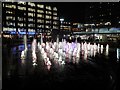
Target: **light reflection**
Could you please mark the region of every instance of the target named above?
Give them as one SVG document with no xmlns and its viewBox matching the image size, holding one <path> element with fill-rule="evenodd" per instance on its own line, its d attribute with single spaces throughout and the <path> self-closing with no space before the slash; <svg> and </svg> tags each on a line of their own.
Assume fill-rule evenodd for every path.
<svg viewBox="0 0 120 90">
<path fill-rule="evenodd" d="M 79 63 L 80 58 L 81 58 L 86 61 L 88 61 L 86 60 L 90 57 L 95 57 L 97 53 L 98 54 L 101 53 L 102 55 L 103 51 L 103 45 L 97 44 L 96 43 L 92 44 L 90 42 L 86 43 L 88 42 L 80 43 L 70 42 L 72 43 L 67 42 L 64 38 L 64 41 L 62 38 L 62 42 L 59 41 L 59 37 L 58 36 L 56 42 L 47 42 L 45 43 L 41 42 L 43 43 L 38 43 L 38 45 L 37 45 L 39 50 L 40 50 L 42 57 L 45 63 L 45 65 L 49 66 L 53 65 L 52 64 L 50 60 L 53 60 L 53 63 L 60 65 L 60 66 L 71 62 L 75 64 Z M 110 46 L 107 46 L 107 51 L 109 47 Z M 42 38 L 41 36 L 41 40 L 42 42 Z"/>
<path fill-rule="evenodd" d="M 108 56 L 109 52 L 109 45 L 107 43 L 106 48 L 106 56 Z"/>
<path fill-rule="evenodd" d="M 118 47 L 117 49 L 117 61 L 119 61 L 120 55 L 120 49 Z"/>
<path fill-rule="evenodd" d="M 103 52 L 103 45 L 101 45 L 101 55 Z"/>
</svg>

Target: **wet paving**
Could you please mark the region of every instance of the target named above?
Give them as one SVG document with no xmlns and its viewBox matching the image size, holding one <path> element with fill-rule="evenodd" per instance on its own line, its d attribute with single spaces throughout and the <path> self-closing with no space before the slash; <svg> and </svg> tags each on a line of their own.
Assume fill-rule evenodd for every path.
<svg viewBox="0 0 120 90">
<path fill-rule="evenodd" d="M 96 56 L 87 58 L 87 60 L 84 60 L 82 56 L 81 57 L 77 63 L 75 62 L 73 57 L 72 60 L 67 60 L 66 64 L 64 65 L 60 65 L 55 62 L 52 60 L 51 59 L 52 65 L 50 66 L 46 66 L 43 61 L 39 50 L 36 51 L 37 57 L 37 65 L 35 66 L 33 65 L 32 58 L 31 44 L 28 44 L 28 48 L 27 55 L 25 60 L 21 60 L 21 53 L 23 49 L 24 51 L 24 46 L 22 43 L 21 45 L 17 45 L 11 48 L 8 46 L 3 45 L 3 54 L 2 52 L 3 58 L 2 56 L 3 62 L 3 90 L 7 90 L 12 89 L 10 90 L 17 89 L 15 90 L 30 89 L 34 89 L 32 90 L 39 89 L 69 89 L 67 88 L 74 89 L 79 89 L 86 90 L 90 89 L 99 90 L 117 90 L 118 88 L 118 73 L 119 69 L 118 67 L 119 61 L 117 61 L 117 57 L 116 53 L 117 53 L 116 48 L 112 48 L 110 47 L 108 56 L 105 55 L 105 53 L 101 54 L 96 54 Z"/>
</svg>

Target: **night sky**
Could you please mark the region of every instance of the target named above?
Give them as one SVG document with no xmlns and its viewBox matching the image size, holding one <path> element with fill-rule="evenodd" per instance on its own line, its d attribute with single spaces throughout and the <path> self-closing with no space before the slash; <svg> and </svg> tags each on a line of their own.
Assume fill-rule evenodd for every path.
<svg viewBox="0 0 120 90">
<path fill-rule="evenodd" d="M 82 2 L 56 2 L 51 4 L 53 4 L 53 5 L 57 7 L 59 16 L 61 17 L 59 18 L 64 18 L 64 21 L 67 21 L 70 22 L 68 21 L 72 22 L 70 21 L 77 22 L 81 22 L 81 24 L 84 20 L 84 16 L 86 16 L 84 14 L 86 6 L 88 3 Z"/>
</svg>

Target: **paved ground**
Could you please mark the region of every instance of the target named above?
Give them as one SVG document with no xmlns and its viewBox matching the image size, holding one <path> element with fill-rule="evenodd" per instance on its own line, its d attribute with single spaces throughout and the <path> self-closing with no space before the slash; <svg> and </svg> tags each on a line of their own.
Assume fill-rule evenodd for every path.
<svg viewBox="0 0 120 90">
<path fill-rule="evenodd" d="M 66 88 L 66 89 L 70 88 L 75 90 L 76 89 L 89 90 L 87 89 L 100 90 L 117 90 L 118 80 L 117 82 L 118 76 L 118 64 L 116 61 L 116 49 L 112 49 L 109 55 L 109 57 L 107 57 L 103 55 L 96 55 L 96 57 L 87 59 L 87 63 L 85 60 L 80 59 L 78 64 L 74 64 L 72 61 L 67 63 L 66 64 L 61 66 L 62 65 L 55 64 L 55 63 L 52 59 L 52 65 L 49 71 L 47 67 L 41 58 L 41 55 L 39 51 L 37 51 L 37 66 L 33 66 L 32 63 L 32 56 L 30 48 L 30 45 L 28 51 L 26 60 L 21 60 L 20 57 L 21 49 L 22 51 L 23 49 L 21 45 L 21 48 L 18 46 L 11 48 L 5 46 L 3 49 L 3 90 L 10 90 L 8 89 L 15 90 L 13 89 L 19 90 L 17 89 L 21 90 L 25 88 L 27 89 L 31 89 L 36 90 L 36 88 L 43 89 L 62 89 Z"/>
</svg>

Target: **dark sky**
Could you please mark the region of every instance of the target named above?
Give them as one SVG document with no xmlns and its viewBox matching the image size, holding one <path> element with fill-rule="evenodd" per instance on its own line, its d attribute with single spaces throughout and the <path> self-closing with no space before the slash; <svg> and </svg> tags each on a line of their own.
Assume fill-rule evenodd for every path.
<svg viewBox="0 0 120 90">
<path fill-rule="evenodd" d="M 60 17 L 60 18 L 64 18 L 65 21 L 82 22 L 85 20 L 83 20 L 84 18 L 84 14 L 87 3 L 81 2 L 57 2 L 53 4 L 58 8 L 58 13 Z"/>
</svg>

